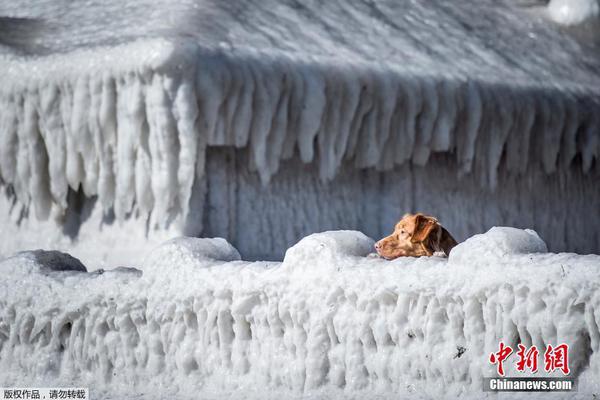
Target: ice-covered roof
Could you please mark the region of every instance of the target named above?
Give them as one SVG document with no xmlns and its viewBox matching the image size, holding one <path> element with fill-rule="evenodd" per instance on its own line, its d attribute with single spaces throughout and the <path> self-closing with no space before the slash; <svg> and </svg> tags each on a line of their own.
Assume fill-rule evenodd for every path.
<svg viewBox="0 0 600 400">
<path fill-rule="evenodd" d="M 27 34 L 35 52 L 68 52 L 81 47 L 102 46 L 126 43 L 141 38 L 174 37 L 190 39 L 204 48 L 233 52 L 251 49 L 274 55 L 280 54 L 317 61 L 321 57 L 328 58 L 329 62 L 371 64 L 376 67 L 429 75 L 448 75 L 512 84 L 520 83 L 550 85 L 599 85 L 600 47 L 593 41 L 576 39 L 545 17 L 547 11 L 535 2 L 486 0 L 428 1 L 367 0 L 338 2 L 308 0 L 252 1 L 180 0 L 172 2 L 159 2 L 151 0 L 120 1 L 116 0 L 76 2 L 64 0 L 25 1 L 0 3 L 0 15 L 30 18 L 43 24 Z"/>
</svg>

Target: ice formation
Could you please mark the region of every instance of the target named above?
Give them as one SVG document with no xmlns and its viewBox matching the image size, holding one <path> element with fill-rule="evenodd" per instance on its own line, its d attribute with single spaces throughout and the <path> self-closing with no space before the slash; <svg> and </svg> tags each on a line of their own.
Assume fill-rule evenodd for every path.
<svg viewBox="0 0 600 400">
<path fill-rule="evenodd" d="M 432 152 L 455 152 L 462 173 L 481 170 L 488 184 L 495 187 L 497 171 L 506 148 L 506 168 L 522 174 L 538 162 L 548 174 L 569 166 L 576 156 L 582 157 L 582 170 L 587 171 L 598 156 L 598 103 L 586 87 L 565 87 L 561 96 L 551 93 L 557 90 L 534 83 L 511 87 L 458 77 L 419 76 L 409 71 L 399 73 L 390 67 L 375 72 L 365 66 L 341 67 L 331 63 L 302 65 L 301 61 L 291 59 L 262 61 L 267 55 L 208 52 L 194 45 L 159 41 L 68 55 L 73 68 L 65 67 L 59 55 L 29 62 L 7 61 L 9 73 L 5 75 L 0 100 L 2 110 L 0 172 L 4 182 L 11 185 L 19 201 L 31 205 L 39 219 L 48 219 L 52 205 L 65 210 L 68 190 L 81 187 L 87 196 L 96 196 L 105 210 L 113 209 L 118 219 L 124 219 L 134 208 L 144 214 L 152 212 L 156 221 L 163 224 L 178 214 L 187 214 L 194 179 L 203 175 L 206 146 L 249 147 L 251 167 L 256 169 L 265 185 L 277 171 L 281 160 L 291 157 L 297 149 L 303 162 L 318 160 L 322 179 L 332 179 L 344 159 L 353 159 L 356 167 L 388 169 L 408 161 L 424 166 Z M 121 63 L 124 54 L 142 64 Z M 20 77 L 31 71 L 41 71 L 24 82 Z M 84 60 L 93 57 L 99 61 L 89 68 Z"/>
<path fill-rule="evenodd" d="M 576 25 L 600 19 L 600 3 L 596 0 L 551 0 L 548 5 L 548 10 L 551 17 L 556 22 L 566 25 Z"/>
<path fill-rule="evenodd" d="M 181 238 L 166 243 L 147 255 L 142 272 L 128 268 L 90 272 L 49 269 L 34 253 L 21 253 L 0 263 L 0 378 L 4 385 L 39 384 L 66 384 L 89 385 L 95 398 L 131 396 L 134 392 L 157 398 L 166 396 L 184 398 L 223 393 L 236 397 L 317 395 L 391 398 L 411 394 L 411 398 L 481 397 L 481 377 L 494 375 L 494 367 L 487 362 L 489 352 L 496 351 L 500 340 L 514 347 L 519 342 L 540 347 L 564 341 L 570 345 L 570 366 L 579 384 L 575 397 L 586 398 L 600 389 L 600 328 L 600 256 L 544 253 L 545 245 L 535 232 L 496 227 L 488 233 L 471 238 L 454 249 L 449 259 L 436 257 L 387 261 L 367 255 L 373 241 L 358 231 L 330 232 L 311 235 L 289 249 L 283 262 L 272 263 L 240 261 L 236 250 L 224 240 Z M 490 248 L 503 249 L 496 257 L 490 257 Z M 518 374 L 510 364 L 508 375 Z M 49 252 L 44 259 L 57 259 Z"/>
</svg>

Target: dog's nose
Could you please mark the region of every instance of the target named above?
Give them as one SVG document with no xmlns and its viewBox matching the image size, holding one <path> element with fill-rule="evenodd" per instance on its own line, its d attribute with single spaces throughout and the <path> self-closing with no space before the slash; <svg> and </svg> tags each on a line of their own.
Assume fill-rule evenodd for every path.
<svg viewBox="0 0 600 400">
<path fill-rule="evenodd" d="M 380 246 L 379 242 L 377 242 L 374 244 L 374 248 L 377 250 L 381 249 L 380 248 Z"/>
</svg>

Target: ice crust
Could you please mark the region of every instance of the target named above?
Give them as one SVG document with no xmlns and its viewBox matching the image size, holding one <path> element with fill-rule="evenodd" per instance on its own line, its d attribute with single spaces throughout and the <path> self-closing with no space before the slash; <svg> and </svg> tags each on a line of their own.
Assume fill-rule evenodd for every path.
<svg viewBox="0 0 600 400">
<path fill-rule="evenodd" d="M 458 245 L 449 258 L 403 258 L 392 261 L 363 256 L 371 239 L 356 231 L 318 233 L 305 238 L 289 250 L 283 263 L 241 262 L 230 244 L 221 239 L 178 239 L 159 247 L 156 251 L 187 256 L 161 259 L 150 255 L 142 274 L 130 269 L 91 272 L 61 271 L 43 273 L 44 261 L 21 254 L 0 262 L 0 377 L 4 385 L 76 383 L 94 388 L 95 396 L 112 398 L 137 393 L 152 398 L 170 397 L 185 398 L 232 396 L 242 398 L 312 395 L 333 398 L 396 398 L 406 396 L 413 398 L 481 398 L 481 377 L 495 374 L 487 359 L 500 340 L 514 347 L 519 341 L 527 345 L 567 342 L 570 346 L 570 366 L 580 385 L 574 398 L 586 398 L 599 389 L 600 349 L 600 256 L 543 253 L 544 244 L 535 232 L 506 228 L 497 228 Z M 501 247 L 502 254 L 489 260 L 490 248 Z M 12 271 L 36 265 L 23 275 Z M 508 375 L 518 374 L 508 363 Z M 455 252 L 471 257 L 454 257 Z"/>
<path fill-rule="evenodd" d="M 334 2 L 325 6 L 310 3 L 300 10 L 290 1 L 271 7 L 255 3 L 256 13 L 230 4 L 207 3 L 203 13 L 185 1 L 143 19 L 146 1 L 132 2 L 131 7 L 140 12 L 137 26 L 118 14 L 118 2 L 109 1 L 85 11 L 50 2 L 3 6 L 10 15 L 18 12 L 58 17 L 63 10 L 66 27 L 56 28 L 39 40 L 49 49 L 46 54 L 25 57 L 5 48 L 0 60 L 4 73 L 0 80 L 0 180 L 41 220 L 65 213 L 69 190 L 81 189 L 87 197 L 97 196 L 99 205 L 122 221 L 133 214 L 152 215 L 152 226 L 165 226 L 177 219 L 182 226 L 189 211 L 194 182 L 204 177 L 207 148 L 220 145 L 249 149 L 248 169 L 256 170 L 265 186 L 279 169 L 281 162 L 297 154 L 304 163 L 317 162 L 322 181 L 333 179 L 346 159 L 359 169 L 372 167 L 386 171 L 408 162 L 425 166 L 434 152 L 450 153 L 456 160 L 460 174 L 477 173 L 483 187 L 496 187 L 499 168 L 522 176 L 539 169 L 549 174 L 568 169 L 576 158 L 583 172 L 596 165 L 600 147 L 598 51 L 500 2 L 482 1 L 480 23 L 473 24 L 470 2 L 456 2 L 450 10 L 444 2 L 395 4 L 347 3 L 342 11 Z M 302 32 L 280 34 L 291 27 L 276 21 L 289 19 L 308 24 Z M 172 27 L 150 28 L 163 11 L 172 16 Z M 354 29 L 342 29 L 335 16 L 346 13 L 356 21 Z M 90 18 L 90 33 L 74 26 L 82 17 Z M 254 20 L 271 28 L 261 34 L 247 25 Z M 490 21 L 501 19 L 508 26 L 500 28 Z M 237 14 L 245 15 L 246 24 L 234 18 Z M 306 12 L 323 16 L 311 21 Z M 369 32 L 373 20 L 378 21 L 374 32 Z M 109 22 L 93 15 L 112 16 Z"/>
</svg>

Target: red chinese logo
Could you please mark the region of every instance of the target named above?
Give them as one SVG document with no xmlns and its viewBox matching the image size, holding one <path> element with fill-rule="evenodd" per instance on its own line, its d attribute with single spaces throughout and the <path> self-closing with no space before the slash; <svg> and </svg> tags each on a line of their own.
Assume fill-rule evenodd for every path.
<svg viewBox="0 0 600 400">
<path fill-rule="evenodd" d="M 497 371 L 500 376 L 504 376 L 504 371 L 503 362 L 509 357 L 513 350 L 510 346 L 505 346 L 503 342 L 500 342 L 500 350 L 496 353 L 491 353 L 489 359 L 490 363 L 497 364 Z"/>
<path fill-rule="evenodd" d="M 570 371 L 568 364 L 568 345 L 563 343 L 555 347 L 548 344 L 544 354 L 544 368 L 546 372 L 551 373 L 558 369 L 565 375 L 569 375 Z M 518 344 L 516 370 L 520 372 L 524 372 L 528 370 L 535 374 L 538 370 L 538 362 L 539 352 L 536 346 L 532 346 L 528 348 L 522 344 Z M 501 376 L 505 376 L 504 363 L 509 357 L 513 353 L 513 349 L 502 342 L 499 343 L 499 352 L 491 353 L 489 357 L 489 363 L 497 365 L 497 373 Z"/>
<path fill-rule="evenodd" d="M 537 372 L 538 368 L 538 360 L 539 352 L 536 346 L 532 346 L 529 350 L 522 344 L 518 344 L 519 350 L 517 353 L 519 359 L 517 362 L 517 371 L 524 372 L 526 368 L 530 370 L 533 373 Z"/>
<path fill-rule="evenodd" d="M 552 345 L 548 344 L 544 355 L 545 365 L 545 370 L 548 372 L 553 372 L 557 369 L 560 369 L 564 375 L 568 375 L 570 371 L 568 364 L 568 344 L 562 344 L 553 348 Z"/>
</svg>

